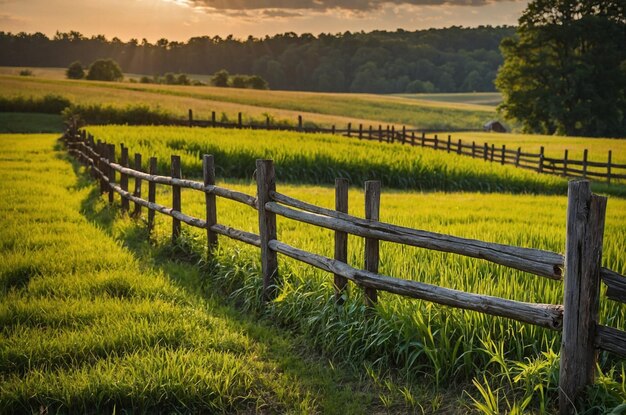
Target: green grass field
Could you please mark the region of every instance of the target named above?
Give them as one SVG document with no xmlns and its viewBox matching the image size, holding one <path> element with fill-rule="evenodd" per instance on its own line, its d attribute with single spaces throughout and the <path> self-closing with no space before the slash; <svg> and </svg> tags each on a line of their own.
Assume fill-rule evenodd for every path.
<svg viewBox="0 0 626 415">
<path fill-rule="evenodd" d="M 0 135 L 0 171 L 5 179 L 0 186 L 0 413 L 106 413 L 130 411 L 141 413 L 205 412 L 210 413 L 256 412 L 267 413 L 361 413 L 380 410 L 382 404 L 375 398 L 378 393 L 390 394 L 370 379 L 336 365 L 331 366 L 311 352 L 307 343 L 223 306 L 219 296 L 205 296 L 200 283 L 208 277 L 200 268 L 179 258 L 175 246 L 154 250 L 137 223 L 121 217 L 101 199 L 91 181 L 72 166 L 63 149 L 55 149 L 56 135 Z"/>
<path fill-rule="evenodd" d="M 474 405 L 469 406 L 484 413 L 523 412 L 553 412 L 556 404 L 560 337 L 557 333 L 513 321 L 382 294 L 375 319 L 369 318 L 360 305 L 362 301 L 360 290 L 352 286 L 350 299 L 338 315 L 332 301 L 332 277 L 295 261 L 280 258 L 281 285 L 278 297 L 269 310 L 269 318 L 310 338 L 313 344 L 334 359 L 357 361 L 380 369 L 394 367 L 413 393 L 423 384 L 442 389 L 454 384 Z M 468 159 L 469 164 L 459 167 L 469 178 L 454 192 L 405 192 L 394 190 L 382 191 L 381 219 L 392 223 L 464 237 L 560 252 L 564 251 L 566 199 L 559 189 L 557 195 L 494 193 L 476 193 L 471 191 L 483 178 L 470 176 L 483 163 Z M 312 170 L 316 163 L 306 164 L 306 159 L 317 160 L 322 156 L 307 149 L 330 148 L 338 157 L 331 163 L 341 165 L 343 150 L 339 138 L 281 135 L 280 140 L 255 133 L 236 131 L 208 137 L 205 131 L 161 128 L 98 127 L 88 129 L 98 137 L 113 142 L 123 142 L 133 151 L 166 159 L 173 153 L 183 154 L 183 175 L 197 178 L 200 149 L 193 145 L 199 140 L 214 145 L 206 150 L 216 149 L 218 175 L 225 186 L 253 194 L 255 189 L 246 170 L 254 157 L 276 157 L 278 191 L 318 205 L 332 207 L 335 192 L 330 187 L 283 183 L 287 182 L 330 183 L 325 169 Z M 381 273 L 472 292 L 531 302 L 562 303 L 562 284 L 469 258 L 383 243 L 381 251 Z M 247 310 L 259 310 L 258 251 L 223 238 L 213 283 L 231 294 L 233 301 Z M 625 363 L 604 353 L 600 360 L 601 372 L 588 401 L 580 407 L 612 408 L 626 398 Z M 626 201 L 618 197 L 609 197 L 603 256 L 604 266 L 626 274 L 626 223 L 623 213 L 626 209 Z M 332 232 L 284 219 L 278 219 L 278 238 L 296 247 L 332 257 Z M 251 232 L 258 232 L 255 211 L 218 198 L 218 222 Z M 520 171 L 499 166 L 492 172 L 500 185 L 534 179 L 542 186 L 561 188 L 562 180 L 530 173 L 527 177 L 515 176 Z M 605 299 L 601 305 L 601 321 L 616 327 L 626 326 L 624 306 Z M 183 190 L 183 212 L 199 217 L 204 215 L 204 195 Z M 363 213 L 363 195 L 358 177 L 351 180 L 350 212 L 360 217 Z M 368 143 L 357 149 L 350 147 L 350 158 L 359 162 L 384 156 L 377 152 L 378 144 Z M 200 255 L 204 250 L 204 232 L 189 228 L 184 235 L 190 250 Z M 349 263 L 362 268 L 363 240 L 350 238 Z M 154 237 L 166 244 L 171 227 L 169 219 L 160 217 Z M 295 150 L 304 155 L 296 164 L 302 165 L 302 173 L 284 168 L 281 163 L 289 165 Z M 420 157 L 448 157 L 447 163 L 459 163 L 445 153 L 420 150 Z M 171 195 L 163 188 L 156 202 L 170 204 Z M 232 268 L 249 271 L 234 274 Z M 239 162 L 233 170 L 230 162 Z M 256 143 L 253 151 L 249 141 Z"/>
</svg>

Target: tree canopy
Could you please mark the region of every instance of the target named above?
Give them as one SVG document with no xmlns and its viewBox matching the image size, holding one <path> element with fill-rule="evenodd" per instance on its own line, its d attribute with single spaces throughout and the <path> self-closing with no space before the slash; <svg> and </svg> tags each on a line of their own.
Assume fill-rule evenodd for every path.
<svg viewBox="0 0 626 415">
<path fill-rule="evenodd" d="M 40 33 L 29 34 L 0 32 L 0 66 L 47 66 L 66 67 L 73 61 L 91 62 L 100 58 L 111 58 L 118 62 L 125 72 L 156 76 L 168 73 L 213 74 L 223 68 L 231 74 L 256 75 L 267 81 L 272 89 L 348 92 L 399 93 L 418 91 L 437 92 L 493 91 L 496 72 L 503 59 L 498 48 L 501 40 L 515 32 L 513 27 L 482 27 L 475 28 L 455 27 L 414 31 L 399 30 L 394 32 L 381 31 L 314 35 L 287 33 L 261 38 L 250 37 L 239 40 L 232 37 L 207 36 L 195 37 L 183 42 L 161 39 L 154 43 L 132 39 L 126 43 L 116 38 L 109 40 L 102 35 L 87 37 L 78 32 L 58 33 L 51 39 Z"/>
<path fill-rule="evenodd" d="M 82 79 L 85 77 L 85 73 L 81 63 L 78 61 L 73 61 L 75 62 L 71 63 L 66 71 L 66 77 L 69 79 Z"/>
<path fill-rule="evenodd" d="M 507 117 L 519 120 L 527 132 L 581 136 L 626 137 L 626 7 L 623 0 L 533 0 L 520 18 L 516 36 L 503 40 L 501 47 L 505 60 L 497 76 L 496 85 L 503 94 L 503 102 L 500 107 Z"/>
<path fill-rule="evenodd" d="M 123 74 L 120 67 L 114 60 L 110 59 L 98 59 L 91 64 L 88 71 L 86 78 L 90 80 L 111 81 L 119 81 L 123 79 Z"/>
</svg>

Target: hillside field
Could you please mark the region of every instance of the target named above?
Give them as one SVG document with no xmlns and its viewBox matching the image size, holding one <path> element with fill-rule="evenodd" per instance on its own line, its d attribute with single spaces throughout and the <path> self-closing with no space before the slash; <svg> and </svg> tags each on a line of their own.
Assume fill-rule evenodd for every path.
<svg viewBox="0 0 626 415">
<path fill-rule="evenodd" d="M 514 410 L 552 412 L 555 404 L 560 340 L 558 333 L 504 319 L 381 294 L 374 323 L 362 312 L 360 289 L 352 287 L 345 314 L 336 315 L 332 300 L 332 277 L 322 272 L 281 257 L 279 269 L 282 281 L 278 298 L 272 305 L 269 317 L 312 339 L 313 344 L 334 358 L 376 363 L 382 367 L 395 367 L 413 385 L 426 379 L 436 387 L 458 384 L 474 402 L 491 402 L 480 390 L 492 389 L 497 413 Z M 468 178 L 447 193 L 437 191 L 436 182 L 424 193 L 383 189 L 380 220 L 410 227 L 488 241 L 564 252 L 566 202 L 564 180 L 489 164 L 493 178 L 491 193 L 476 193 L 475 183 L 481 183 L 483 178 L 472 178 L 471 173 L 480 174 L 479 161 L 469 160 L 457 169 Z M 216 131 L 214 136 L 201 135 L 205 147 L 198 147 L 197 130 L 169 128 L 89 127 L 96 138 L 127 145 L 131 151 L 159 157 L 161 169 L 166 171 L 170 153 L 182 155 L 184 177 L 198 177 L 200 152 L 216 150 L 216 169 L 222 185 L 254 195 L 255 186 L 251 181 L 254 157 L 274 157 L 277 169 L 278 191 L 321 206 L 332 207 L 335 194 L 330 186 L 332 174 L 344 175 L 340 167 L 329 173 L 323 164 L 318 171 L 314 169 L 326 148 L 341 155 L 342 138 L 283 135 L 279 141 L 261 132 Z M 523 301 L 562 304 L 562 284 L 468 258 L 382 243 L 380 273 L 463 290 Z M 254 272 L 233 275 L 230 268 L 245 269 L 258 262 L 257 250 L 223 238 L 219 262 L 230 265 L 218 269 L 214 283 L 228 291 L 235 302 L 255 311 L 260 281 Z M 626 272 L 626 241 L 625 199 L 609 196 L 603 255 L 604 265 L 620 273 Z M 332 257 L 332 232 L 279 218 L 278 239 L 305 250 Z M 625 363 L 607 355 L 601 359 L 602 370 L 591 405 L 617 406 L 626 396 Z M 383 157 L 377 143 L 365 143 L 357 151 L 353 145 L 350 159 L 370 170 L 363 175 L 351 174 L 350 213 L 363 216 L 362 179 L 406 177 L 399 162 L 399 171 L 380 173 L 362 160 Z M 218 198 L 218 222 L 250 232 L 257 232 L 256 212 Z M 601 305 L 601 321 L 616 327 L 626 326 L 624 306 L 605 299 Z M 200 218 L 204 215 L 204 195 L 183 189 L 183 212 Z M 426 149 L 411 149 L 426 166 L 437 166 L 434 157 L 449 166 L 455 163 L 455 156 Z M 348 263 L 362 268 L 363 240 L 351 236 Z M 185 229 L 191 249 L 201 255 L 205 248 L 203 230 Z M 171 227 L 169 218 L 160 217 L 157 223 L 156 238 L 166 244 Z M 508 193 L 518 180 L 526 186 L 534 182 L 537 188 L 529 194 Z M 161 189 L 156 202 L 168 205 L 171 197 L 167 189 Z M 415 163 L 409 176 L 432 174 Z M 328 164 L 341 167 L 341 156 Z M 294 162 L 295 152 L 304 156 Z M 248 140 L 257 143 L 253 151 Z M 449 183 L 443 175 L 440 184 Z"/>
</svg>

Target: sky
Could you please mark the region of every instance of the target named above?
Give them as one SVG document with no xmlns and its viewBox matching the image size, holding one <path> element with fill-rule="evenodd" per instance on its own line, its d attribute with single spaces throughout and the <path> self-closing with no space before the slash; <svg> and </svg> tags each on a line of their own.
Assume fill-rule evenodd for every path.
<svg viewBox="0 0 626 415">
<path fill-rule="evenodd" d="M 41 32 L 52 37 L 56 31 L 67 32 L 73 29 L 87 36 L 102 34 L 109 39 L 117 37 L 124 41 L 134 38 L 140 41 L 145 37 L 150 43 L 162 38 L 184 42 L 194 36 L 226 36 L 230 34 L 243 40 L 250 35 L 257 37 L 287 32 L 313 34 L 402 29 L 411 31 L 421 29 L 455 26 L 474 27 L 480 25 L 515 25 L 529 0 L 77 0 L 0 0 L 0 32 Z"/>
</svg>

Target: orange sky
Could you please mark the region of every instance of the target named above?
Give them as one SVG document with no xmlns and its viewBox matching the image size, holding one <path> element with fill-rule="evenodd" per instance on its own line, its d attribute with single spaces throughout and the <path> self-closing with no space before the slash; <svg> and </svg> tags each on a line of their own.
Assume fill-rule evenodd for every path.
<svg viewBox="0 0 626 415">
<path fill-rule="evenodd" d="M 117 36 L 123 40 L 147 38 L 151 42 L 163 37 L 172 40 L 184 41 L 194 36 L 234 35 L 239 38 L 287 32 L 318 34 L 322 32 L 337 33 L 347 31 L 395 30 L 399 28 L 411 30 L 458 25 L 467 26 L 488 25 L 515 25 L 528 0 L 283 0 L 57 0 L 0 0 L 0 30 L 11 32 L 42 32 L 52 37 L 56 31 L 76 30 L 86 35 L 103 34 L 110 38 Z"/>
</svg>

